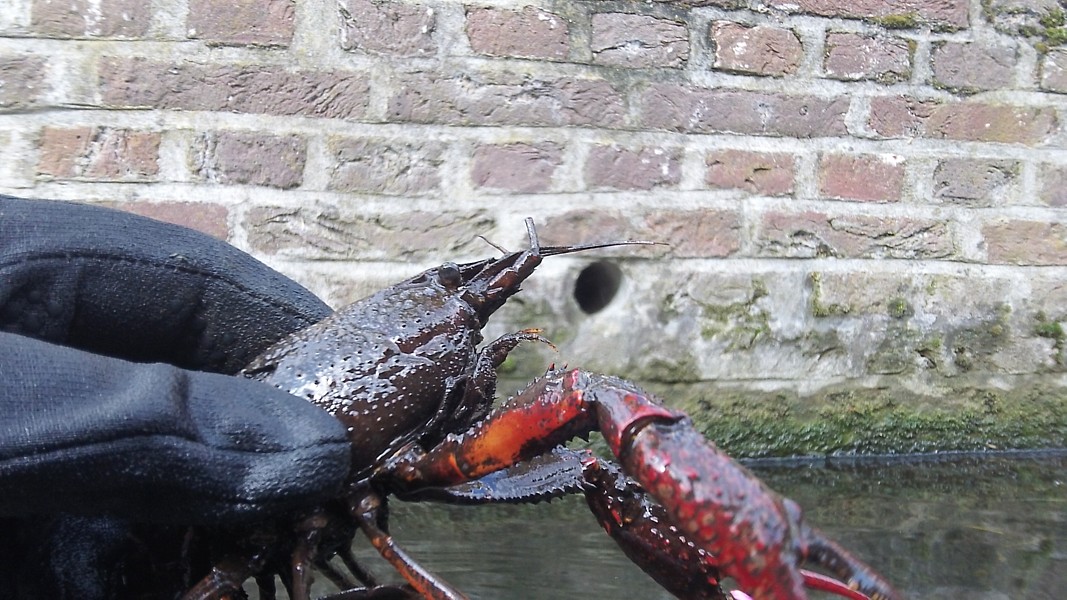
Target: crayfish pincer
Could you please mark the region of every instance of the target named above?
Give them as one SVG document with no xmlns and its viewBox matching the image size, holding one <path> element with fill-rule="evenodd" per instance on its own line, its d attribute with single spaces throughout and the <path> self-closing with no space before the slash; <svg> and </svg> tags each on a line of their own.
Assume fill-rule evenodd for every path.
<svg viewBox="0 0 1067 600">
<path fill-rule="evenodd" d="M 481 329 L 546 256 L 612 246 L 651 243 L 622 242 L 541 248 L 532 221 L 528 219 L 529 249 L 467 264 L 446 263 L 381 291 L 276 344 L 250 363 L 242 373 L 312 401 L 345 424 L 352 447 L 351 471 L 345 488 L 334 500 L 252 531 L 184 596 L 188 600 L 240 596 L 244 580 L 255 577 L 263 599 L 274 598 L 274 575 L 279 575 L 294 600 L 309 600 L 312 566 L 343 590 L 331 599 L 400 598 L 460 599 L 464 595 L 420 566 L 387 533 L 387 497 L 459 503 L 531 502 L 570 493 L 584 493 L 596 517 L 629 557 L 671 593 L 686 599 L 725 599 L 720 576 L 731 577 L 756 598 L 804 599 L 804 587 L 824 589 L 849 598 L 897 599 L 891 587 L 866 566 L 801 522 L 796 506 L 775 494 L 694 431 L 684 415 L 664 408 L 631 382 L 578 371 L 550 371 L 505 405 L 492 410 L 497 366 L 524 340 L 546 341 L 535 328 L 507 334 L 482 346 Z M 408 583 L 402 586 L 382 585 L 354 559 L 349 546 L 357 528 Z M 573 451 L 559 445 L 599 429 L 624 466 L 622 470 L 586 451 Z M 802 560 L 824 565 L 848 584 L 799 569 Z M 339 555 L 347 573 L 327 561 Z"/>
</svg>

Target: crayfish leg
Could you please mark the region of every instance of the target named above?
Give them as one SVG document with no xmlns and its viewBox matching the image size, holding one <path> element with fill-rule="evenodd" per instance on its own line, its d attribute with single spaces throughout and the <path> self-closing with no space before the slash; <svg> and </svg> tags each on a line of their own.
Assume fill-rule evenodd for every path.
<svg viewBox="0 0 1067 600">
<path fill-rule="evenodd" d="M 182 596 L 182 600 L 214 600 L 220 598 L 229 598 L 232 593 L 243 597 L 242 586 L 244 581 L 260 572 L 265 564 L 268 550 L 265 546 L 260 551 L 244 557 L 230 556 L 223 559 L 214 566 L 209 574 L 204 577 L 192 588 Z"/>
<path fill-rule="evenodd" d="M 352 498 L 350 506 L 351 513 L 359 525 L 360 529 L 383 558 L 426 600 L 467 600 L 467 597 L 421 566 L 396 543 L 391 536 L 379 527 L 379 512 L 382 508 L 383 500 L 377 493 L 368 490 L 364 494 Z"/>
<path fill-rule="evenodd" d="M 858 590 L 873 600 L 892 600 L 900 597 L 899 593 L 886 581 L 868 566 L 853 556 L 849 552 L 814 528 L 808 528 L 802 533 L 807 547 L 806 560 L 824 567 L 847 583 L 848 587 Z M 813 587 L 808 581 L 806 577 L 806 585 Z M 836 590 L 828 590 L 843 595 Z"/>
</svg>

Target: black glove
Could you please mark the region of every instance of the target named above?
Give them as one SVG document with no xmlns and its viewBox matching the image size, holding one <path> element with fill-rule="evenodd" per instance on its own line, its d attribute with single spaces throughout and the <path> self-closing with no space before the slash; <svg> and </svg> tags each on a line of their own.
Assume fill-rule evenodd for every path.
<svg viewBox="0 0 1067 600">
<path fill-rule="evenodd" d="M 309 292 L 231 246 L 186 229 L 103 208 L 52 201 L 32 201 L 0 196 L 0 332 L 0 363 L 0 517 L 60 512 L 119 516 L 130 520 L 195 524 L 257 518 L 337 493 L 349 468 L 349 448 L 343 426 L 324 411 L 262 383 L 202 371 L 232 374 L 279 337 L 322 319 L 330 310 Z"/>
</svg>

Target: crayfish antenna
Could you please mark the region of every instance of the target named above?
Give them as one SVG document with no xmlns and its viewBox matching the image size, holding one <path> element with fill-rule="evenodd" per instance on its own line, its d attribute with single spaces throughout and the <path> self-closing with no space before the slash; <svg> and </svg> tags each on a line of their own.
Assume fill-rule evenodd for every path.
<svg viewBox="0 0 1067 600">
<path fill-rule="evenodd" d="M 477 237 L 492 247 L 500 252 L 504 255 L 511 253 L 507 249 L 493 242 L 483 235 L 478 234 Z"/>
<path fill-rule="evenodd" d="M 589 250 L 621 246 L 644 245 L 658 245 L 669 246 L 667 243 L 643 240 L 627 240 L 591 243 L 563 246 L 540 246 L 534 222 L 532 217 L 527 217 L 524 221 L 526 225 L 530 244 L 529 250 L 542 257 L 579 252 Z"/>
</svg>

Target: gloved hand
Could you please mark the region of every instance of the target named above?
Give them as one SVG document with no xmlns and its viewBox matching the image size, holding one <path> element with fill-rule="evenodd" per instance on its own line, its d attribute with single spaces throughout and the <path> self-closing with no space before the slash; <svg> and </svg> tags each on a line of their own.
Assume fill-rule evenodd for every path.
<svg viewBox="0 0 1067 600">
<path fill-rule="evenodd" d="M 280 337 L 322 319 L 330 310 L 308 291 L 231 246 L 192 231 L 113 210 L 63 202 L 22 200 L 0 195 L 0 333 L 0 371 L 0 518 L 60 513 L 119 516 L 130 521 L 193 524 L 227 523 L 262 517 L 335 494 L 349 467 L 349 448 L 343 426 L 320 408 L 261 383 L 229 376 Z"/>
</svg>

